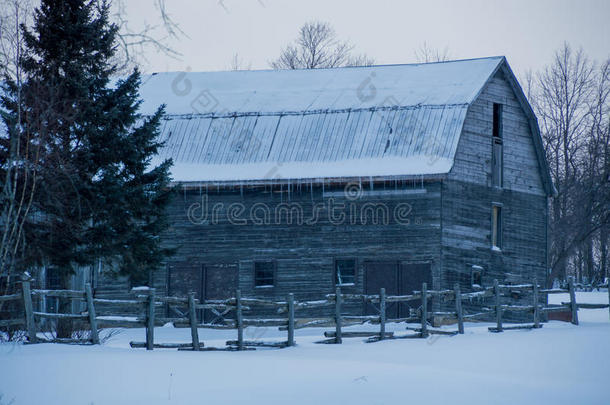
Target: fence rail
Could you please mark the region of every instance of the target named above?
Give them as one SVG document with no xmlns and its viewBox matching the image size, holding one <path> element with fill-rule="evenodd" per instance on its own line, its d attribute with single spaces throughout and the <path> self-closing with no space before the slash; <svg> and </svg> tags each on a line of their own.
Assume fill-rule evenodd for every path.
<svg viewBox="0 0 610 405">
<path fill-rule="evenodd" d="M 208 300 L 201 302 L 191 293 L 186 297 L 158 296 L 153 288 L 139 288 L 132 290 L 135 294 L 135 299 L 112 299 L 94 298 L 90 284 L 86 284 L 84 291 L 31 289 L 29 281 L 22 282 L 22 293 L 0 296 L 0 302 L 23 302 L 23 314 L 18 314 L 12 319 L 0 319 L 0 327 L 24 327 L 30 344 L 42 341 L 37 335 L 36 321 L 42 319 L 60 320 L 64 319 L 87 321 L 91 332 L 88 343 L 100 344 L 99 329 L 106 327 L 146 327 L 146 338 L 145 342 L 131 342 L 131 347 L 151 350 L 158 348 L 176 348 L 180 350 L 245 350 L 257 347 L 287 347 L 295 345 L 294 330 L 307 327 L 335 327 L 334 331 L 324 332 L 325 340 L 318 342 L 340 344 L 344 338 L 367 337 L 367 343 L 388 339 L 424 338 L 432 334 L 452 335 L 463 334 L 465 321 L 475 321 L 485 317 L 493 317 L 495 326 L 488 328 L 491 333 L 514 329 L 536 329 L 542 327 L 541 316 L 546 313 L 567 312 L 573 324 L 578 325 L 578 308 L 591 309 L 610 308 L 609 304 L 576 303 L 574 280 L 569 279 L 568 289 L 541 289 L 535 279 L 531 284 L 503 285 L 494 280 L 494 285 L 474 292 L 462 293 L 457 283 L 452 290 L 428 290 L 425 282 L 420 290 L 408 295 L 386 295 L 385 289 L 381 288 L 379 294 L 344 294 L 338 286 L 335 293 L 326 295 L 324 300 L 296 301 L 293 294 L 288 294 L 285 301 L 276 301 L 243 297 L 238 289 L 235 297 L 222 300 Z M 33 298 L 43 296 L 85 301 L 87 310 L 78 314 L 53 313 L 34 311 Z M 154 343 L 154 327 L 160 323 L 173 322 L 176 327 L 188 327 L 191 331 L 191 343 Z M 204 342 L 199 340 L 199 329 L 237 329 L 237 338 L 227 341 L 224 348 L 204 347 Z M 249 326 L 264 327 L 275 327 L 287 332 L 286 341 L 249 341 L 244 339 L 244 328 Z M 421 305 L 414 316 L 393 319 L 387 317 L 388 304 L 412 302 L 421 299 Z M 112 304 L 141 311 L 139 316 L 96 315 L 96 305 Z M 351 301 L 377 305 L 374 315 L 344 315 L 344 306 Z M 532 315 L 532 324 L 504 326 L 504 315 L 506 311 L 527 313 Z M 179 317 L 157 317 L 155 311 L 158 306 L 169 305 L 187 305 L 188 310 Z M 310 318 L 296 318 L 297 311 L 334 306 L 333 316 Z M 388 322 L 416 322 L 419 326 L 407 326 L 407 330 L 415 333 L 400 336 L 385 329 Z M 540 296 L 563 293 L 569 294 L 570 301 L 559 304 L 540 304 Z M 199 323 L 197 316 L 197 310 L 212 310 L 222 322 L 215 324 Z M 429 326 L 429 320 L 438 317 L 458 325 L 455 331 L 434 329 Z M 276 316 L 272 318 L 244 317 L 244 312 L 256 308 L 275 309 Z M 453 304 L 453 311 L 428 311 L 428 301 L 432 299 L 439 299 L 445 304 Z M 366 323 L 379 324 L 379 331 L 343 331 L 344 327 Z M 464 301 L 493 300 L 483 305 L 475 313 L 464 313 Z M 531 295 L 531 304 L 513 303 L 503 303 L 502 299 L 513 299 L 514 293 Z M 54 339 L 57 343 L 83 343 L 83 339 Z M 236 319 L 225 319 L 230 312 L 234 313 Z"/>
</svg>

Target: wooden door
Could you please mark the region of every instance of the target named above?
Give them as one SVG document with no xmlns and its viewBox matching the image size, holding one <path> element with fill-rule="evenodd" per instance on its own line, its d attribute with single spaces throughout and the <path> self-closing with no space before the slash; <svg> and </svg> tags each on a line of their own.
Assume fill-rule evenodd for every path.
<svg viewBox="0 0 610 405">
<path fill-rule="evenodd" d="M 365 294 L 379 294 L 381 288 L 385 288 L 387 295 L 397 295 L 399 290 L 398 275 L 398 263 L 395 261 L 368 261 L 364 263 L 365 275 Z M 398 318 L 398 305 L 389 302 L 386 308 L 386 315 L 388 319 L 394 318 Z M 366 309 L 367 315 L 377 315 L 379 312 L 379 306 L 368 303 Z"/>
<path fill-rule="evenodd" d="M 173 262 L 169 263 L 168 280 L 168 296 L 187 297 L 189 293 L 194 292 L 197 299 L 202 299 L 203 283 L 203 269 L 202 264 L 188 261 L 183 261 L 179 262 Z M 184 317 L 188 316 L 188 309 L 186 305 L 168 305 L 168 317 Z"/>
<path fill-rule="evenodd" d="M 432 289 L 432 284 L 431 263 L 414 263 L 402 262 L 400 266 L 399 282 L 400 286 L 399 291 L 399 295 L 407 295 L 411 294 L 415 291 L 421 291 L 422 283 L 426 281 L 428 290 Z M 411 308 L 416 309 L 421 306 L 421 300 L 400 303 L 399 313 L 400 311 L 400 317 L 408 317 Z"/>
<path fill-rule="evenodd" d="M 238 283 L 238 268 L 237 263 L 214 263 L 205 265 L 204 300 L 221 300 L 230 298 L 235 296 Z M 224 313 L 220 311 L 206 310 L 204 313 L 204 321 L 207 322 L 217 323 L 222 322 L 222 318 L 233 319 L 235 316 L 234 311 Z"/>
</svg>

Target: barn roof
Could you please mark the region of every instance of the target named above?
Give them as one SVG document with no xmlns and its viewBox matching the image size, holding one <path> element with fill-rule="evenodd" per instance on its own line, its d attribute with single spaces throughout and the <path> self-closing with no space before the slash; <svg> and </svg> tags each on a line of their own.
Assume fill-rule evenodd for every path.
<svg viewBox="0 0 610 405">
<path fill-rule="evenodd" d="M 430 175 L 447 173 L 451 169 L 466 112 L 488 80 L 505 61 L 504 57 L 487 58 L 435 63 L 304 70 L 273 70 L 194 73 L 190 72 L 157 73 L 143 78 L 141 112 L 151 115 L 161 103 L 166 104 L 166 117 L 162 125 L 162 140 L 167 142 L 157 159 L 173 158 L 172 175 L 176 181 L 218 182 L 281 179 L 305 179 L 349 177 Z"/>
</svg>

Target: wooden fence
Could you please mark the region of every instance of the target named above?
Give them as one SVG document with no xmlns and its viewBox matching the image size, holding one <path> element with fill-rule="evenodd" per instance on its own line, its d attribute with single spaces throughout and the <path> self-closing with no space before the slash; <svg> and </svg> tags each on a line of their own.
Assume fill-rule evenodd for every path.
<svg viewBox="0 0 610 405">
<path fill-rule="evenodd" d="M 342 343 L 343 338 L 358 337 L 368 337 L 368 343 L 388 339 L 425 338 L 432 334 L 450 335 L 463 334 L 465 321 L 489 320 L 492 316 L 495 326 L 489 328 L 489 332 L 501 332 L 511 329 L 536 329 L 542 327 L 542 313 L 570 311 L 572 324 L 578 325 L 578 308 L 610 308 L 608 304 L 576 303 L 574 282 L 571 278 L 567 289 L 541 289 L 535 279 L 532 284 L 502 285 L 495 279 L 493 286 L 468 293 L 462 293 L 457 283 L 452 290 L 428 290 L 425 282 L 420 290 L 408 295 L 388 296 L 382 287 L 378 295 L 343 294 L 339 288 L 321 300 L 311 301 L 295 301 L 293 294 L 288 294 L 286 301 L 275 301 L 252 298 L 243 298 L 238 290 L 235 297 L 224 300 L 207 300 L 201 303 L 191 294 L 187 297 L 158 297 L 154 288 L 137 288 L 132 290 L 135 294 L 134 299 L 122 300 L 94 298 L 90 284 L 83 291 L 30 289 L 30 282 L 23 282 L 21 294 L 0 296 L 0 302 L 21 301 L 23 305 L 23 314 L 12 319 L 0 320 L 0 327 L 24 327 L 29 343 L 48 341 L 37 337 L 37 319 L 65 319 L 80 320 L 89 324 L 90 334 L 89 339 L 53 339 L 52 342 L 100 344 L 99 329 L 109 327 L 146 327 L 146 338 L 144 342 L 131 342 L 131 347 L 151 349 L 158 348 L 177 348 L 181 350 L 245 350 L 257 347 L 272 347 L 281 348 L 295 345 L 295 330 L 300 328 L 334 326 L 336 330 L 324 332 L 326 339 L 317 343 Z M 85 301 L 87 310 L 79 314 L 69 314 L 38 312 L 34 311 L 33 298 L 43 296 Z M 154 343 L 154 325 L 172 321 L 176 327 L 189 327 L 191 331 L 191 343 Z M 201 329 L 235 329 L 237 333 L 236 339 L 227 341 L 223 348 L 206 347 L 199 339 L 199 331 Z M 268 342 L 244 339 L 244 329 L 249 326 L 276 327 L 287 332 L 285 341 Z M 392 303 L 405 303 L 422 300 L 416 313 L 404 318 L 387 319 L 387 306 Z M 96 305 L 111 304 L 142 311 L 141 316 L 96 316 Z M 370 304 L 376 308 L 376 314 L 356 316 L 343 314 L 344 303 L 354 300 Z M 171 318 L 157 317 L 155 309 L 161 305 L 185 305 L 188 309 L 186 316 Z M 333 317 L 297 318 L 296 313 L 300 310 L 334 306 Z M 507 311 L 531 314 L 531 324 L 504 326 L 504 316 Z M 271 308 L 279 316 L 274 318 L 246 318 L 243 313 L 255 308 Z M 197 310 L 211 310 L 220 316 L 221 324 L 198 323 Z M 541 297 L 558 293 L 568 293 L 571 301 L 561 304 L 540 304 Z M 407 330 L 414 333 L 399 336 L 385 330 L 388 322 L 408 322 Z M 430 320 L 438 317 L 456 324 L 458 329 L 451 331 L 438 329 L 429 326 Z M 344 327 L 364 323 L 379 324 L 378 331 L 343 331 Z M 432 299 L 440 300 L 444 307 L 453 310 L 442 312 L 431 312 L 427 302 Z M 527 305 L 501 302 L 517 296 L 531 295 L 531 303 Z M 474 300 L 479 303 L 476 312 L 468 313 L 464 310 L 464 302 Z M 225 319 L 230 312 L 234 312 L 234 319 Z"/>
</svg>

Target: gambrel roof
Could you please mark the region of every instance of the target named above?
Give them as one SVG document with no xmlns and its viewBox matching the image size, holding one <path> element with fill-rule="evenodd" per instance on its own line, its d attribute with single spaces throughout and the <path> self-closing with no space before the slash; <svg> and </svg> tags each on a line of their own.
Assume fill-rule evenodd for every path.
<svg viewBox="0 0 610 405">
<path fill-rule="evenodd" d="M 467 109 L 498 69 L 510 69 L 504 57 L 487 58 L 434 63 L 304 70 L 271 70 L 193 73 L 189 72 L 159 73 L 144 77 L 141 92 L 143 100 L 142 113 L 150 114 L 162 103 L 166 104 L 166 115 L 162 127 L 162 139 L 166 143 L 158 158 L 172 158 L 174 162 L 172 173 L 175 181 L 222 182 L 286 179 L 296 180 L 347 177 L 407 176 L 447 174 L 451 169 Z M 535 134 L 539 137 L 534 116 L 531 112 Z M 518 94 L 523 93 L 514 79 Z"/>
</svg>

